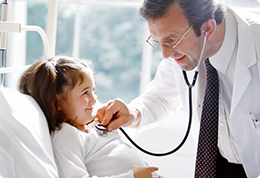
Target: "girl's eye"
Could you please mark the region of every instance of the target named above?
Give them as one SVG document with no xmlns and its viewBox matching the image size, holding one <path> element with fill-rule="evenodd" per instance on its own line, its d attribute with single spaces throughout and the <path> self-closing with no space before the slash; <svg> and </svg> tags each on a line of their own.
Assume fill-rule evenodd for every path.
<svg viewBox="0 0 260 178">
<path fill-rule="evenodd" d="M 83 94 L 83 95 L 87 95 L 89 91 L 90 90 L 86 90 Z M 93 88 L 92 91 L 94 93 L 95 88 Z"/>
</svg>

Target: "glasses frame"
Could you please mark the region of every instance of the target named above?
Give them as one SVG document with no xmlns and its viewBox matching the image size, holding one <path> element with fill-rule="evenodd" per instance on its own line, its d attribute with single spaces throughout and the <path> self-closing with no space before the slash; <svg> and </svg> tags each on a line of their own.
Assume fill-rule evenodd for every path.
<svg viewBox="0 0 260 178">
<path fill-rule="evenodd" d="M 185 32 L 178 40 L 174 45 L 172 45 L 168 43 L 163 43 L 155 39 L 153 39 L 155 40 L 151 39 L 151 37 L 152 39 L 151 34 L 146 41 L 146 42 L 154 48 L 157 49 L 161 49 L 162 47 L 162 46 L 167 49 L 170 50 L 174 49 L 182 40 L 190 30 L 193 26 L 192 24 Z M 160 48 L 158 48 L 153 45 L 149 42 L 150 39 L 157 43 L 158 45 L 159 43 Z"/>
</svg>

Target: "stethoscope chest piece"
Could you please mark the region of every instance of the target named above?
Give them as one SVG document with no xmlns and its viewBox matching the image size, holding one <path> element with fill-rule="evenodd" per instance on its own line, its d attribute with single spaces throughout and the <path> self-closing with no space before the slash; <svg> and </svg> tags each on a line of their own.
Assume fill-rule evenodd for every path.
<svg viewBox="0 0 260 178">
<path fill-rule="evenodd" d="M 106 130 L 107 128 L 107 127 L 101 124 L 96 124 L 95 127 L 98 134 L 98 135 L 102 136 L 106 136 L 107 134 Z"/>
</svg>

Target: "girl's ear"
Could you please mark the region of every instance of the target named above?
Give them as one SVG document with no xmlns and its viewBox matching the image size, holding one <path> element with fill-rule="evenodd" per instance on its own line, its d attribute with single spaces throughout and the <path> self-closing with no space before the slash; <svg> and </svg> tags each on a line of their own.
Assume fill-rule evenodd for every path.
<svg viewBox="0 0 260 178">
<path fill-rule="evenodd" d="M 201 34 L 204 35 L 205 35 L 206 32 L 207 34 L 207 39 L 211 39 L 216 29 L 216 27 L 217 25 L 215 20 L 214 19 L 210 19 L 208 20 L 202 24 L 201 29 Z"/>
<path fill-rule="evenodd" d="M 57 93 L 56 95 L 57 105 L 57 109 L 58 111 L 61 110 L 60 101 L 60 97 Z"/>
</svg>

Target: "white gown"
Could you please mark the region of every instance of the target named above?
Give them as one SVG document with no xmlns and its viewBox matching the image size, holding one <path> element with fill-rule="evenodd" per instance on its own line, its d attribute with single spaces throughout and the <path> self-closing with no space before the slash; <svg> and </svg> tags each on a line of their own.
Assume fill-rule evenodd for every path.
<svg viewBox="0 0 260 178">
<path fill-rule="evenodd" d="M 88 132 L 90 133 L 83 132 L 72 126 L 63 122 L 62 126 L 62 130 L 56 131 L 52 134 L 52 141 L 55 158 L 57 166 L 59 170 L 60 178 L 85 178 L 90 177 L 95 178 L 99 177 L 100 178 L 134 178 L 132 169 L 131 169 L 133 165 L 144 166 L 148 166 L 131 148 L 122 141 L 117 131 L 108 132 L 106 136 L 99 136 L 97 132 L 94 127 L 94 123 L 88 127 Z"/>
</svg>

